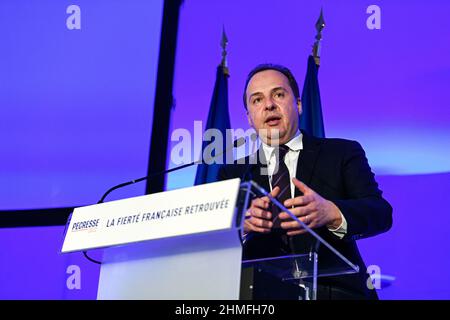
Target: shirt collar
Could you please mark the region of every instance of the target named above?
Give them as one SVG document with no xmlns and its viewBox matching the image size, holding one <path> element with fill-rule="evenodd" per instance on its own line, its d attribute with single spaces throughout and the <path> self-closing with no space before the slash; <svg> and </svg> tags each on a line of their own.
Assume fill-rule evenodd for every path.
<svg viewBox="0 0 450 320">
<path fill-rule="evenodd" d="M 296 152 L 303 149 L 303 136 L 301 132 L 297 131 L 296 135 L 289 141 L 285 144 L 288 148 L 289 146 L 290 151 L 294 151 Z M 269 160 L 271 157 L 275 149 L 275 147 L 268 145 L 261 141 L 261 142 L 266 159 Z"/>
</svg>

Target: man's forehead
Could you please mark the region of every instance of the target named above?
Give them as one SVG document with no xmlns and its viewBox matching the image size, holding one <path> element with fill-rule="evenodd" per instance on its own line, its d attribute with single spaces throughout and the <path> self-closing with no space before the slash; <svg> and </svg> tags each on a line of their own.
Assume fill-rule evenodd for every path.
<svg viewBox="0 0 450 320">
<path fill-rule="evenodd" d="M 287 89 L 290 87 L 289 82 L 286 76 L 282 73 L 276 70 L 269 69 L 271 70 L 266 70 L 256 73 L 250 80 L 247 87 L 247 93 L 250 94 L 261 91 L 270 90 L 277 88 L 283 88 Z"/>
</svg>

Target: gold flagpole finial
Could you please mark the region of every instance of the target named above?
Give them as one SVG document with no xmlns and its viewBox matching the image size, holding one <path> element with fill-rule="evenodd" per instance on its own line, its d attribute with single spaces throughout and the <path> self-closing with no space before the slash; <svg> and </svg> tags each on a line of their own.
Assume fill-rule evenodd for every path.
<svg viewBox="0 0 450 320">
<path fill-rule="evenodd" d="M 224 74 L 229 75 L 229 72 L 227 62 L 227 52 L 226 48 L 228 44 L 228 39 L 226 35 L 224 25 L 223 28 L 221 41 L 222 53 L 222 58 L 221 65 L 223 69 Z"/>
<path fill-rule="evenodd" d="M 315 38 L 316 40 L 313 46 L 313 48 L 312 53 L 314 58 L 317 65 L 320 65 L 320 58 L 321 44 L 320 44 L 322 37 L 322 30 L 323 30 L 325 26 L 325 22 L 323 16 L 323 11 L 321 7 L 321 10 L 320 15 L 316 23 L 315 27 L 317 31 L 316 37 Z"/>
</svg>

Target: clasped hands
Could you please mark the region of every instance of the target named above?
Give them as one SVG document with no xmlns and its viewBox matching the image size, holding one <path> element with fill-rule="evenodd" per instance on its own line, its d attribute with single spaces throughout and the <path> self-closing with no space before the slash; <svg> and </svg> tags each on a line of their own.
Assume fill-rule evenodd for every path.
<svg viewBox="0 0 450 320">
<path fill-rule="evenodd" d="M 291 178 L 294 184 L 304 195 L 285 200 L 283 205 L 287 208 L 300 220 L 310 228 L 317 228 L 325 226 L 331 229 L 335 229 L 339 227 L 342 222 L 340 211 L 334 203 L 325 199 L 313 190 L 296 178 Z M 244 233 L 250 232 L 269 233 L 273 227 L 272 214 L 269 210 L 270 198 L 266 196 L 252 200 L 251 207 L 247 210 L 244 226 Z M 278 217 L 281 221 L 281 228 L 286 230 L 287 235 L 292 236 L 306 233 L 306 230 L 286 212 L 281 212 Z M 270 194 L 272 197 L 276 198 L 280 191 L 280 187 L 275 187 Z"/>
</svg>

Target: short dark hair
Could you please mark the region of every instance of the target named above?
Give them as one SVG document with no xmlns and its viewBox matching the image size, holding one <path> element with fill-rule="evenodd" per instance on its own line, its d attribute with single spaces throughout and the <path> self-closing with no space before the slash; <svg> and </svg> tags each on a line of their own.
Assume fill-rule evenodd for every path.
<svg viewBox="0 0 450 320">
<path fill-rule="evenodd" d="M 292 73 L 288 68 L 277 64 L 266 63 L 258 65 L 250 71 L 247 77 L 245 84 L 243 96 L 243 100 L 245 109 L 247 110 L 246 92 L 248 84 L 252 77 L 256 74 L 263 71 L 270 70 L 274 70 L 279 72 L 286 76 L 289 82 L 291 88 L 296 99 L 300 98 L 299 89 L 297 82 Z"/>
</svg>

